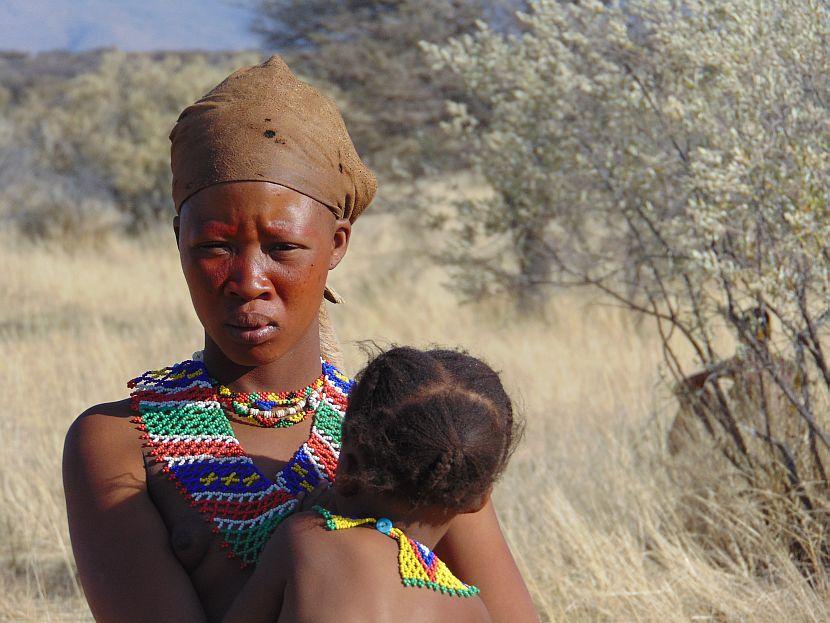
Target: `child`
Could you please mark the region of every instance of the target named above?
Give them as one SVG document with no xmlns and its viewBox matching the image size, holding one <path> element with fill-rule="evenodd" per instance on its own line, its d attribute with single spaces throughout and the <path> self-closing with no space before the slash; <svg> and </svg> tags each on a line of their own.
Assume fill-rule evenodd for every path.
<svg viewBox="0 0 830 623">
<path fill-rule="evenodd" d="M 257 568 L 224 620 L 228 622 L 355 622 L 384 621 L 475 623 L 491 621 L 476 588 L 463 583 L 431 552 L 457 514 L 475 512 L 484 506 L 518 439 L 510 401 L 496 373 L 480 360 L 452 350 L 420 351 L 402 346 L 378 355 L 357 377 L 343 424 L 342 447 L 335 480 L 331 512 L 321 507 L 292 516 L 277 530 L 262 555 Z"/>
</svg>

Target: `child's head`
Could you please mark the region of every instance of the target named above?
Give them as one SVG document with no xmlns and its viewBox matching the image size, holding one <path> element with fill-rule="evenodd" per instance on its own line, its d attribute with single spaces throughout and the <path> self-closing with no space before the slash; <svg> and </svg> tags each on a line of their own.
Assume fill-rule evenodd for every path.
<svg viewBox="0 0 830 623">
<path fill-rule="evenodd" d="M 511 403 L 496 372 L 480 360 L 460 352 L 440 349 L 424 351 L 400 346 L 380 354 L 357 376 L 357 384 L 352 390 L 343 428 L 343 447 L 336 481 L 338 489 L 344 496 L 362 492 L 386 495 L 413 507 L 439 507 L 454 513 L 475 510 L 484 502 L 494 482 L 503 470 L 519 436 Z"/>
</svg>

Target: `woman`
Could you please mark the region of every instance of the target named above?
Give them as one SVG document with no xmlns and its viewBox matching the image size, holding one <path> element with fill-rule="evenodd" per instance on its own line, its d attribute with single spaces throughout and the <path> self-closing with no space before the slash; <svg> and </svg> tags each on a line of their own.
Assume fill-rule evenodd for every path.
<svg viewBox="0 0 830 623">
<path fill-rule="evenodd" d="M 72 544 L 81 580 L 93 613 L 98 621 L 219 621 L 247 581 L 258 556 L 279 521 L 296 508 L 298 494 L 329 478 L 336 464 L 340 433 L 330 423 L 343 409 L 349 384 L 332 366 L 321 365 L 320 310 L 324 298 L 337 298 L 326 287 L 327 272 L 336 267 L 348 248 L 352 223 L 373 198 L 376 180 L 357 155 L 337 109 L 332 101 L 297 79 L 276 55 L 261 65 L 236 72 L 182 113 L 171 134 L 175 229 L 183 270 L 196 312 L 205 329 L 205 349 L 198 359 L 135 380 L 132 400 L 100 405 L 83 412 L 68 431 L 64 454 L 64 481 Z M 494 621 L 536 621 L 530 600 L 489 501 L 480 512 L 456 520 L 436 551 L 465 581 L 478 585 Z"/>
</svg>

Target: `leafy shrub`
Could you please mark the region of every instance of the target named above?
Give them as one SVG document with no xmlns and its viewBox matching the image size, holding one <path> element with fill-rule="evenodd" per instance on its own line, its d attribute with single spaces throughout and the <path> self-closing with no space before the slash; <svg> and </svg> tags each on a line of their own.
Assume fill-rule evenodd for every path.
<svg viewBox="0 0 830 623">
<path fill-rule="evenodd" d="M 123 227 L 139 229 L 158 222 L 164 214 L 171 214 L 168 134 L 181 110 L 236 68 L 258 62 L 256 54 L 237 54 L 215 63 L 200 55 L 168 55 L 158 59 L 150 56 L 111 51 L 102 55 L 95 70 L 83 72 L 53 84 L 38 83 L 23 92 L 19 105 L 9 105 L 0 140 L 0 178 L 4 181 L 0 195 L 0 216 L 20 224 L 25 231 L 35 235 L 58 234 Z"/>
<path fill-rule="evenodd" d="M 346 121 L 359 152 L 384 175 L 432 172 L 459 166 L 461 145 L 450 141 L 440 131 L 439 122 L 448 118 L 444 103 L 447 98 L 462 99 L 473 105 L 451 76 L 431 69 L 419 49 L 418 41 L 443 42 L 450 37 L 473 31 L 479 18 L 504 29 L 513 23 L 511 8 L 522 3 L 517 0 L 350 0 L 342 2 L 323 0 L 257 0 L 259 18 L 253 25 L 266 45 L 279 50 L 290 57 L 290 65 L 307 75 L 338 87 Z"/>
<path fill-rule="evenodd" d="M 495 191 L 495 197 L 457 203 L 454 218 L 437 219 L 455 233 L 455 248 L 444 256 L 455 265 L 461 286 L 473 297 L 494 290 L 512 291 L 521 305 L 541 307 L 552 285 L 591 285 L 628 307 L 653 317 L 663 338 L 666 364 L 678 383 L 678 398 L 750 490 L 764 492 L 762 507 L 775 495 L 788 500 L 785 520 L 772 509 L 769 523 L 782 539 L 791 539 L 812 571 L 828 559 L 826 462 L 830 448 L 830 373 L 826 356 L 826 325 L 830 317 L 830 134 L 828 130 L 830 95 L 830 17 L 826 3 L 815 0 L 691 0 L 681 3 L 668 0 L 579 1 L 534 0 L 529 13 L 519 15 L 526 32 L 505 36 L 481 24 L 476 35 L 457 38 L 445 45 L 423 44 L 436 69 L 453 73 L 489 110 L 485 120 L 459 102 L 447 130 L 472 144 L 471 159 Z M 700 385 L 686 392 L 691 370 L 677 351 L 679 343 L 691 348 L 704 372 Z M 730 358 L 717 334 L 725 330 L 739 346 L 737 356 Z M 731 366 L 739 373 L 720 374 Z"/>
</svg>

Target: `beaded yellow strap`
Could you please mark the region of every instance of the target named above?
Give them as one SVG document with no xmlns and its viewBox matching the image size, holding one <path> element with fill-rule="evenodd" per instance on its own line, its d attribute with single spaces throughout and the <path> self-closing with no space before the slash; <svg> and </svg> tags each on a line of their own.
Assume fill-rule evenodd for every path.
<svg viewBox="0 0 830 623">
<path fill-rule="evenodd" d="M 319 506 L 313 507 L 325 520 L 326 530 L 340 530 L 374 524 L 377 531 L 398 541 L 399 546 L 398 559 L 400 577 L 405 586 L 425 587 L 451 596 L 468 597 L 478 595 L 480 591 L 477 587 L 463 583 L 448 568 L 431 550 L 419 542 L 409 538 L 387 518 L 349 518 L 334 514 Z"/>
</svg>

